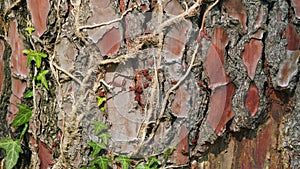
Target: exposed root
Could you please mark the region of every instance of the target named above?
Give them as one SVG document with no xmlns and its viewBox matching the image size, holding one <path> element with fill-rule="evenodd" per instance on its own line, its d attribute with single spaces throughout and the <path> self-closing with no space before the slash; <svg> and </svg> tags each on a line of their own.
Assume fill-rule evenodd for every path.
<svg viewBox="0 0 300 169">
<path fill-rule="evenodd" d="M 197 43 L 196 47 L 192 56 L 191 62 L 185 74 L 181 77 L 177 83 L 168 90 L 164 99 L 162 103 L 162 105 L 160 113 L 158 119 L 157 118 L 156 123 L 153 131 L 157 131 L 156 130 L 158 127 L 161 119 L 163 118 L 167 104 L 168 104 L 168 100 L 170 96 L 183 82 L 188 76 L 190 74 L 191 70 L 193 67 L 196 56 L 199 48 L 199 44 Z M 151 133 L 152 136 L 150 137 L 153 137 L 155 133 L 153 132 Z"/>
<path fill-rule="evenodd" d="M 136 4 L 135 6 L 134 4 L 133 6 L 125 11 L 121 16 L 121 17 L 110 21 L 97 24 L 91 25 L 87 25 L 81 26 L 77 28 L 78 31 L 84 29 L 91 29 L 100 27 L 109 25 L 114 23 L 117 22 L 121 21 L 124 17 L 125 16 L 130 12 L 134 10 L 133 9 L 137 8 Z"/>
<path fill-rule="evenodd" d="M 110 90 L 114 87 L 108 84 L 102 79 L 100 79 L 100 82 L 108 89 Z"/>
<path fill-rule="evenodd" d="M 135 58 L 136 56 L 136 54 L 134 53 L 130 53 L 132 54 L 127 54 L 116 57 L 118 58 L 111 59 L 101 60 L 99 63 L 100 67 L 101 66 L 109 64 L 115 64 L 124 62 L 128 60 L 129 59 Z"/>
<path fill-rule="evenodd" d="M 221 0 L 216 0 L 215 2 L 208 7 L 205 11 L 203 15 L 202 21 L 200 29 L 200 33 L 203 29 L 204 27 L 204 23 L 207 13 Z"/>
<path fill-rule="evenodd" d="M 83 83 L 77 78 L 70 73 L 66 70 L 59 66 L 54 62 L 53 61 L 53 65 L 56 69 L 61 71 L 71 78 L 81 86 L 83 86 Z"/>
<path fill-rule="evenodd" d="M 192 16 L 195 13 L 196 9 L 202 5 L 202 0 L 199 0 L 195 3 L 189 8 L 184 12 L 165 21 L 161 24 L 159 26 L 154 32 L 154 34 L 160 33 L 164 28 L 169 26 L 175 23 L 177 23 L 184 19 L 184 18 L 188 16 Z"/>
</svg>

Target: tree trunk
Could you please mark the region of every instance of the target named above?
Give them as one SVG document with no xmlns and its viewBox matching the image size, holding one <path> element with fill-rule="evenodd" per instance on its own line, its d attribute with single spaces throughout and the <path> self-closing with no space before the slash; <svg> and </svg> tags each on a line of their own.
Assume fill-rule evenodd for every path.
<svg viewBox="0 0 300 169">
<path fill-rule="evenodd" d="M 22 149 L 16 168 L 77 168 L 91 166 L 95 150 L 89 146 L 94 141 L 106 146 L 95 156 L 108 158 L 113 161 L 108 163 L 111 168 L 126 168 L 119 158 L 130 159 L 130 167 L 135 168 L 139 165 L 150 165 L 151 159 L 156 159 L 158 168 L 246 168 L 300 168 L 300 113 L 299 59 L 300 31 L 300 5 L 298 0 L 219 0 L 215 1 L 177 0 L 113 0 L 17 0 L 15 2 L 0 0 L 0 94 L 1 126 L 0 139 L 6 138 L 19 139 L 22 127 L 12 127 L 12 123 L 19 111 L 18 104 L 29 106 L 32 111 L 28 131 L 21 141 Z M 26 49 L 47 54 L 47 58 L 41 58 L 41 67 L 35 58 L 28 64 L 29 55 L 21 52 Z M 108 128 L 103 130 L 101 134 L 109 134 L 108 145 L 102 135 L 98 136 L 95 120 L 105 124 Z M 2 169 L 7 160 L 5 152 L 2 148 L 0 154 Z M 51 72 L 45 75 L 46 81 L 41 80 L 40 73 L 46 70 Z M 27 91 L 33 91 L 33 98 L 23 98 Z M 31 34 L 30 27 L 34 27 L 35 31 Z"/>
</svg>

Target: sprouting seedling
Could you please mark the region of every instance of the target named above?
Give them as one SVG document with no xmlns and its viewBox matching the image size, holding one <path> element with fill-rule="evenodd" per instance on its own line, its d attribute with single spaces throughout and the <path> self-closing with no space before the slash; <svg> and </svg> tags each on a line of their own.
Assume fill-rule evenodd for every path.
<svg viewBox="0 0 300 169">
<path fill-rule="evenodd" d="M 45 77 L 48 72 L 49 74 L 49 70 L 41 70 L 41 71 L 36 77 L 36 78 L 38 81 L 42 81 L 41 82 L 46 89 L 49 90 L 49 89 L 46 77 Z"/>
<path fill-rule="evenodd" d="M 168 149 L 163 152 L 164 156 L 164 157 L 165 163 L 171 154 L 172 155 L 175 149 L 174 147 L 169 147 Z"/>
<path fill-rule="evenodd" d="M 155 157 L 148 157 L 148 161 L 146 163 L 144 162 L 139 163 L 135 168 L 138 169 L 155 169 L 159 168 L 160 165 L 161 167 L 161 162 Z"/>
<path fill-rule="evenodd" d="M 30 21 L 28 19 L 26 22 L 26 26 L 25 30 L 27 31 L 28 35 L 32 35 L 32 32 L 36 31 L 35 30 L 35 28 L 30 25 L 32 25 Z"/>
<path fill-rule="evenodd" d="M 23 97 L 26 99 L 34 97 L 33 96 L 33 91 L 32 90 L 28 90 L 28 92 L 27 90 Z"/>
<path fill-rule="evenodd" d="M 28 33 L 28 35 L 32 35 L 32 32 L 36 31 L 35 30 L 35 28 L 33 27 L 29 27 L 31 26 L 25 28 L 25 29 Z"/>
<path fill-rule="evenodd" d="M 7 169 L 12 169 L 16 164 L 19 158 L 19 153 L 23 153 L 23 151 L 21 147 L 20 140 L 14 140 L 10 138 L 8 138 L 0 140 L 0 148 L 4 149 L 6 153 L 6 160 L 5 165 Z"/>
<path fill-rule="evenodd" d="M 103 131 L 108 129 L 108 126 L 107 125 L 103 123 L 98 121 L 94 121 L 93 123 L 94 125 L 95 133 L 93 134 L 98 135 L 103 132 Z"/>
<path fill-rule="evenodd" d="M 93 148 L 92 157 L 95 157 L 102 149 L 106 149 L 106 145 L 101 143 L 90 141 L 92 142 L 88 142 L 88 145 Z"/>
<path fill-rule="evenodd" d="M 109 158 L 104 156 L 97 156 L 101 151 L 106 149 L 110 136 L 106 131 L 108 128 L 109 127 L 105 124 L 99 121 L 95 121 L 93 122 L 95 133 L 93 133 L 101 138 L 101 142 L 96 142 L 92 141 L 88 142 L 88 144 L 93 150 L 91 155 L 94 159 L 90 163 L 94 165 L 93 166 L 81 168 L 82 169 L 94 169 L 98 168 L 95 166 L 99 166 L 102 169 L 108 169 L 108 163 L 112 162 L 113 161 Z"/>
<path fill-rule="evenodd" d="M 100 107 L 101 105 L 103 105 L 104 102 L 106 102 L 106 97 L 96 96 L 98 101 L 97 104 L 98 102 L 97 106 L 98 104 L 98 108 L 99 106 L 101 111 L 104 112 L 106 111 L 105 107 Z"/>
<path fill-rule="evenodd" d="M 21 141 L 24 136 L 26 131 L 28 128 L 28 122 L 29 122 L 32 115 L 32 111 L 30 107 L 26 105 L 18 104 L 17 106 L 19 110 L 18 114 L 17 115 L 14 119 L 11 125 L 14 127 L 18 127 L 24 125 L 24 126 L 19 139 L 14 140 L 11 138 L 5 138 L 0 140 L 0 148 L 5 150 L 6 156 L 5 166 L 7 169 L 11 169 L 16 165 L 19 158 L 19 154 L 22 153 L 23 153 L 23 151 L 21 147 Z"/>
<path fill-rule="evenodd" d="M 42 52 L 38 52 L 31 49 L 25 49 L 27 50 L 23 50 L 23 53 L 27 55 L 28 57 L 27 67 L 32 63 L 30 62 L 35 61 L 37 68 L 40 68 L 42 60 L 42 58 L 46 58 L 47 56 L 48 55 Z"/>
<path fill-rule="evenodd" d="M 108 169 L 108 163 L 112 162 L 112 160 L 106 157 L 102 156 L 101 156 L 99 157 L 98 157 L 92 160 L 91 163 L 95 165 L 97 165 L 102 169 Z"/>
<path fill-rule="evenodd" d="M 128 169 L 131 161 L 133 160 L 126 156 L 120 156 L 116 158 L 116 162 L 117 160 L 121 165 L 122 169 Z"/>
<path fill-rule="evenodd" d="M 16 116 L 13 121 L 11 125 L 15 127 L 20 126 L 24 124 L 29 122 L 32 115 L 32 111 L 30 107 L 26 105 L 20 104 L 17 105 L 17 106 L 19 110 L 18 114 Z"/>
</svg>

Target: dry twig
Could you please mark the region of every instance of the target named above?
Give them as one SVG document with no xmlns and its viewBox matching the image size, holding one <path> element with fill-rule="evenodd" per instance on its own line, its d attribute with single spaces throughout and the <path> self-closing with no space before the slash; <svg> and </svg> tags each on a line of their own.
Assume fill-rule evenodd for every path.
<svg viewBox="0 0 300 169">
<path fill-rule="evenodd" d="M 184 19 L 184 18 L 193 14 L 200 5 L 201 7 L 202 1 L 203 0 L 199 0 L 196 2 L 189 8 L 184 12 L 167 20 L 161 24 L 159 26 L 154 32 L 154 34 L 156 34 L 162 31 L 165 27 L 170 26 L 170 25 L 180 21 Z"/>
<path fill-rule="evenodd" d="M 78 30 L 87 29 L 91 29 L 95 28 L 109 25 L 114 23 L 117 22 L 121 21 L 124 17 L 126 15 L 138 6 L 135 5 L 134 6 L 126 10 L 121 16 L 121 17 L 118 18 L 110 21 L 97 24 L 91 25 L 87 25 L 81 26 L 77 28 Z"/>
<path fill-rule="evenodd" d="M 185 74 L 181 77 L 177 83 L 168 90 L 164 99 L 162 103 L 162 105 L 158 120 L 156 122 L 156 126 L 158 126 L 160 121 L 164 114 L 168 101 L 169 97 L 170 97 L 171 93 L 173 93 L 179 86 L 187 77 L 190 73 L 192 68 L 193 68 L 194 62 L 199 48 L 199 44 L 197 43 L 196 47 L 192 56 L 191 62 Z"/>
<path fill-rule="evenodd" d="M 71 78 L 80 85 L 82 86 L 83 84 L 79 79 L 74 76 L 66 70 L 59 66 L 54 62 L 52 63 L 55 68 L 61 71 Z"/>
<path fill-rule="evenodd" d="M 204 23 L 207 13 L 221 0 L 216 0 L 215 2 L 208 7 L 205 11 L 203 15 L 202 21 L 200 29 L 200 31 L 202 31 L 204 27 Z"/>
</svg>

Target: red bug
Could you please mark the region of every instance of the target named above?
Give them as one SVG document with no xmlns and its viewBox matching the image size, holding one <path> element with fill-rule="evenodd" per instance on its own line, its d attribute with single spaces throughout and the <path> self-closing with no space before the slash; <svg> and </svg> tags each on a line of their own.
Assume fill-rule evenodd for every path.
<svg viewBox="0 0 300 169">
<path fill-rule="evenodd" d="M 151 79 L 153 78 L 149 75 L 145 77 L 147 78 L 146 79 L 149 81 L 153 80 Z"/>
<path fill-rule="evenodd" d="M 99 93 L 100 98 L 101 97 L 105 97 L 105 93 L 102 89 Z"/>
<path fill-rule="evenodd" d="M 141 100 L 141 95 L 139 94 L 138 93 L 135 97 L 135 101 L 140 102 Z"/>
<path fill-rule="evenodd" d="M 150 72 L 146 69 L 144 69 L 141 71 L 142 73 L 145 77 L 149 75 L 148 73 Z"/>
<path fill-rule="evenodd" d="M 284 33 L 284 32 L 281 28 L 279 32 L 280 37 L 282 37 Z"/>
<path fill-rule="evenodd" d="M 48 165 L 54 165 L 56 163 L 54 161 L 50 160 L 49 162 L 48 160 Z"/>
<path fill-rule="evenodd" d="M 142 94 L 140 93 L 144 93 L 143 92 L 142 86 L 136 86 L 136 91 L 135 89 L 136 93 Z"/>
<path fill-rule="evenodd" d="M 211 38 L 207 33 L 205 29 L 204 29 L 200 32 L 200 36 L 205 38 L 206 40 L 210 40 Z"/>
<path fill-rule="evenodd" d="M 131 86 L 129 86 L 129 90 L 132 91 L 136 90 L 135 89 L 135 87 Z"/>
<path fill-rule="evenodd" d="M 142 73 L 141 72 L 137 72 L 136 75 L 135 79 L 136 81 L 136 86 L 141 86 L 142 78 Z"/>
<path fill-rule="evenodd" d="M 207 33 L 205 29 L 204 28 L 201 32 L 200 30 L 196 39 L 196 41 L 200 44 L 201 43 L 201 39 L 204 38 L 207 40 L 210 40 L 211 38 Z"/>
<path fill-rule="evenodd" d="M 178 81 L 176 80 L 172 80 L 171 83 L 172 84 L 174 85 L 178 83 Z"/>
<path fill-rule="evenodd" d="M 197 82 L 197 85 L 203 89 L 208 93 L 210 93 L 210 90 L 207 85 L 206 85 L 201 82 Z"/>
<path fill-rule="evenodd" d="M 207 86 L 202 83 L 203 82 L 198 82 L 197 84 L 198 86 L 203 88 L 206 89 L 207 89 Z"/>
<path fill-rule="evenodd" d="M 197 141 L 196 139 L 192 139 L 194 140 L 190 140 L 192 141 L 190 142 L 194 144 L 198 142 Z"/>
<path fill-rule="evenodd" d="M 150 85 L 146 82 L 144 82 L 143 85 L 144 89 L 145 89 Z"/>
</svg>

